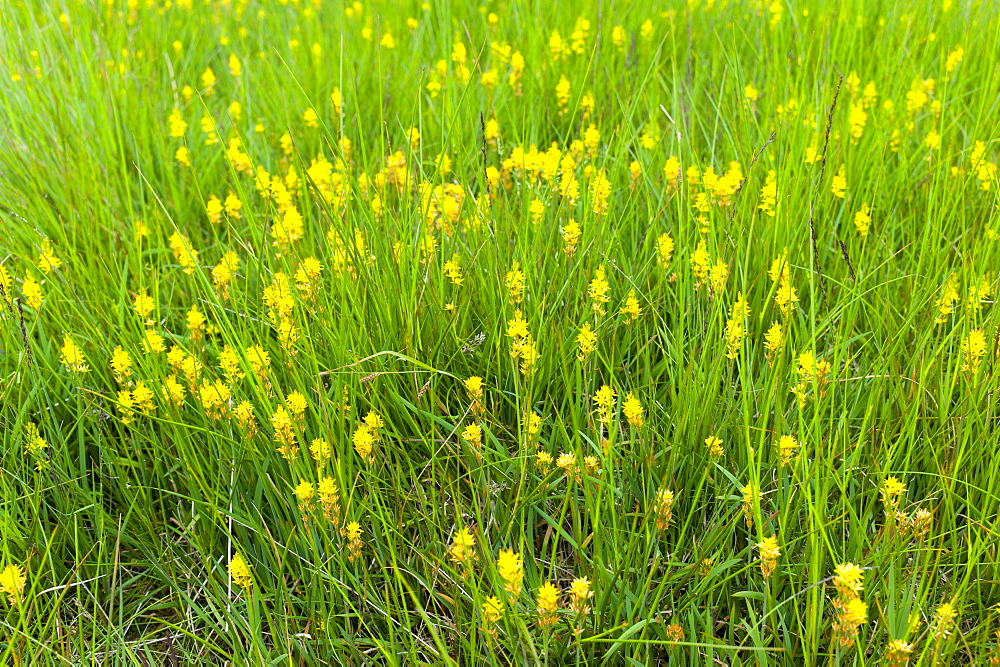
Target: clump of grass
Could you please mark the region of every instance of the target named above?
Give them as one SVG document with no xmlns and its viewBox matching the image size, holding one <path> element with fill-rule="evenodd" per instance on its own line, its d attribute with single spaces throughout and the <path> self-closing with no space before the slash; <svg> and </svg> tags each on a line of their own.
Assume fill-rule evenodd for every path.
<svg viewBox="0 0 1000 667">
<path fill-rule="evenodd" d="M 926 11 L 706 1 L 650 8 L 491 5 L 479 10 L 449 3 L 153 3 L 8 7 L 2 18 L 0 95 L 6 110 L 0 152 L 0 432 L 3 442 L 2 661 L 14 664 L 298 661 L 504 663 L 876 660 L 891 664 L 989 662 L 998 656 L 995 572 L 1000 477 L 987 447 L 996 440 L 997 142 L 997 16 L 976 2 L 947 1 Z"/>
</svg>

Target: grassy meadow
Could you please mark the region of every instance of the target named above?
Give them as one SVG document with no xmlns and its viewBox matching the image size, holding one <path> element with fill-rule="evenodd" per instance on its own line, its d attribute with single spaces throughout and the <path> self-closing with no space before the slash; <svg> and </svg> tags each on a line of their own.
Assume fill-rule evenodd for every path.
<svg viewBox="0 0 1000 667">
<path fill-rule="evenodd" d="M 11 665 L 305 664 L 914 665 L 1000 664 L 1000 422 L 1000 209 L 1000 16 L 991 1 L 689 0 L 685 2 L 335 2 L 331 0 L 6 0 L 0 15 L 0 660 Z"/>
</svg>

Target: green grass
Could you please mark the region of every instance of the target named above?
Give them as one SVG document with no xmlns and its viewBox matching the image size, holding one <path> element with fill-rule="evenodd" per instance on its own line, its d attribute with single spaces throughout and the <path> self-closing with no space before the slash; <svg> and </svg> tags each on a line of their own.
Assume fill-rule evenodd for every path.
<svg viewBox="0 0 1000 667">
<path fill-rule="evenodd" d="M 7 3 L 0 15 L 0 309 L 1 567 L 22 567 L 27 585 L 12 603 L 0 602 L 0 662 L 7 664 L 511 664 L 890 664 L 890 642 L 909 642 L 911 664 L 983 664 L 998 656 L 998 366 L 997 263 L 1000 19 L 993 3 L 794 2 L 574 3 L 370 3 L 355 9 L 333 2 Z M 862 566 L 866 612 L 852 648 L 836 643 L 833 569 L 844 562 Z M 294 429 L 298 455 L 282 457 L 271 418 L 295 391 L 309 403 Z M 294 488 L 325 478 L 338 485 L 337 526 L 313 498 L 302 511 Z M 525 374 L 506 334 L 520 309 L 539 357 Z M 369 462 L 352 446 L 360 423 L 372 411 L 385 421 Z M 523 592 L 509 596 L 496 560 L 508 548 L 523 558 Z M 561 590 L 556 622 L 540 628 L 535 594 L 548 581 Z M 451 562 L 448 549 L 464 527 L 476 538 L 472 567 Z M 188 356 L 186 369 L 143 347 L 146 329 Z M 206 203 L 234 193 L 242 213 L 210 222 Z M 302 215 L 301 239 L 275 244 L 289 205 Z M 727 323 L 741 294 L 750 311 L 727 356 Z M 78 345 L 90 370 L 73 373 L 60 359 L 67 335 Z M 571 610 L 570 585 L 583 577 L 592 583 L 586 614 Z M 587 290 L 603 266 L 610 300 L 599 314 Z M 774 535 L 782 553 L 765 577 L 757 544 Z M 604 384 L 618 394 L 607 424 L 600 422 L 594 398 Z M 309 257 L 324 267 L 310 294 L 294 277 Z M 691 259 L 702 240 L 718 279 L 698 278 Z M 238 552 L 251 565 L 252 587 L 231 580 L 228 564 Z M 698 209 L 707 169 L 732 176 Z M 229 250 L 240 258 L 225 295 L 216 268 Z M 122 405 L 140 381 L 153 393 L 145 412 Z M 249 435 L 233 414 L 243 400 L 252 405 L 259 430 Z M 579 361 L 577 336 L 586 324 L 597 333 L 596 350 Z M 132 359 L 128 377 L 116 378 L 109 361 L 119 345 Z M 524 297 L 515 305 L 506 282 L 516 263 L 524 273 Z M 658 527 L 657 493 L 674 493 L 670 524 Z M 257 344 L 269 354 L 269 371 L 256 373 L 245 351 Z M 481 414 L 462 382 L 471 375 L 485 380 Z M 644 408 L 644 424 L 633 425 L 623 409 L 630 392 Z M 537 452 L 576 457 L 568 470 L 541 464 Z M 880 494 L 891 477 L 906 485 L 894 508 Z M 611 189 L 603 208 L 591 186 L 603 169 Z M 364 532 L 356 559 L 343 528 L 351 521 Z M 562 232 L 573 219 L 583 231 L 569 254 Z M 776 191 L 773 217 L 761 208 L 770 172 Z M 226 157 L 231 140 L 253 163 L 247 170 Z M 291 280 L 282 304 L 268 303 L 280 275 Z M 133 305 L 144 290 L 155 305 L 146 322 Z M 634 323 L 620 310 L 632 291 L 642 311 Z M 262 191 L 253 169 L 291 185 Z M 327 440 L 331 460 L 314 462 L 308 446 Z M 526 61 L 519 85 L 510 82 L 512 52 Z M 777 448 L 783 435 L 799 443 L 786 465 Z M 764 334 L 781 323 L 784 341 L 768 352 Z M 172 404 L 165 383 L 174 375 L 187 396 Z M 461 437 L 473 421 L 483 428 L 480 448 Z M 202 116 L 215 120 L 219 142 L 207 145 Z M 487 619 L 482 604 L 499 597 L 503 618 Z M 786 252 L 787 285 L 768 275 Z M 174 108 L 188 126 L 177 138 L 168 131 Z M 792 287 L 799 300 L 785 313 L 776 298 Z M 803 354 L 814 355 L 826 372 L 803 373 Z M 934 616 L 945 602 L 958 611 L 951 626 Z M 227 345 L 238 360 L 230 376 L 219 365 Z M 464 278 L 456 285 L 444 265 L 456 255 Z M 664 233 L 676 243 L 668 262 L 657 251 Z M 868 205 L 871 229 L 861 235 L 855 215 Z M 192 306 L 207 317 L 202 331 L 188 327 Z M 39 259 L 45 243 L 61 262 L 55 269 Z M 574 39 L 578 15 L 590 21 L 585 39 Z M 552 31 L 563 36 L 565 53 L 553 56 Z M 832 192 L 840 169 L 847 180 L 843 198 Z M 708 437 L 721 438 L 722 456 L 709 455 Z M 555 93 L 563 76 L 570 86 L 564 105 Z M 685 175 L 664 174 L 670 158 Z M 185 247 L 199 254 L 185 271 Z M 982 355 L 968 354 L 981 331 Z M 204 89 L 206 66 L 218 80 Z"/>
</svg>

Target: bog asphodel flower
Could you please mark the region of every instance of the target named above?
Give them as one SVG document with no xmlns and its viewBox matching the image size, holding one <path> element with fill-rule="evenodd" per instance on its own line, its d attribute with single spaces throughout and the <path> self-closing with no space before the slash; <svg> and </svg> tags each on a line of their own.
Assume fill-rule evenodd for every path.
<svg viewBox="0 0 1000 667">
<path fill-rule="evenodd" d="M 572 256 L 575 254 L 582 232 L 580 225 L 574 219 L 570 219 L 565 226 L 561 228 L 562 237 L 565 244 L 564 253 L 568 256 Z"/>
<path fill-rule="evenodd" d="M 114 350 L 110 361 L 110 365 L 112 369 L 115 380 L 119 383 L 125 382 L 131 375 L 132 360 L 129 354 L 121 346 L 117 346 Z"/>
<path fill-rule="evenodd" d="M 251 568 L 241 553 L 237 552 L 232 558 L 228 566 L 228 569 L 234 583 L 245 589 L 249 589 L 253 584 L 253 580 L 251 572 Z"/>
<path fill-rule="evenodd" d="M 634 428 L 641 428 L 644 424 L 644 410 L 638 398 L 630 391 L 626 396 L 622 404 L 622 413 L 624 414 L 629 425 Z"/>
<path fill-rule="evenodd" d="M 81 349 L 80 349 L 69 335 L 65 335 L 63 345 L 60 351 L 60 361 L 69 371 L 83 373 L 89 371 L 89 367 Z"/>
<path fill-rule="evenodd" d="M 654 501 L 653 506 L 656 528 L 659 530 L 665 530 L 669 525 L 672 519 L 672 509 L 675 499 L 674 493 L 668 489 L 658 489 Z"/>
<path fill-rule="evenodd" d="M 0 574 L 0 592 L 6 595 L 10 605 L 16 605 L 21 601 L 26 581 L 26 575 L 20 566 L 16 564 L 9 564 Z"/>
<path fill-rule="evenodd" d="M 797 451 L 799 444 L 792 435 L 784 435 L 779 438 L 777 445 L 781 466 L 785 466 L 789 464 Z"/>
<path fill-rule="evenodd" d="M 629 291 L 623 304 L 618 311 L 626 317 L 626 324 L 634 323 L 642 314 L 642 310 L 634 289 Z"/>
<path fill-rule="evenodd" d="M 935 639 L 941 640 L 950 636 L 956 626 L 956 620 L 958 617 L 958 611 L 954 604 L 950 602 L 945 602 L 935 610 L 931 626 Z"/>
<path fill-rule="evenodd" d="M 833 605 L 836 615 L 832 626 L 833 632 L 833 638 L 837 645 L 845 648 L 854 645 L 858 627 L 867 621 L 867 606 L 861 601 L 860 596 L 863 586 L 863 570 L 858 566 L 852 563 L 843 563 L 835 566 L 833 581 L 837 596 L 833 601 Z"/>
<path fill-rule="evenodd" d="M 540 449 L 536 453 L 535 466 L 537 466 L 540 472 L 544 475 L 548 473 L 549 469 L 553 463 L 553 456 L 544 450 Z"/>
<path fill-rule="evenodd" d="M 497 569 L 498 573 L 504 581 L 504 590 L 510 595 L 512 600 L 516 600 L 520 594 L 522 587 L 522 582 L 524 574 L 522 557 L 511 549 L 506 549 L 499 552 L 497 564 Z"/>
<path fill-rule="evenodd" d="M 664 233 L 657 238 L 657 262 L 662 269 L 666 270 L 669 268 L 675 245 L 673 239 L 668 234 Z"/>
<path fill-rule="evenodd" d="M 375 462 L 373 450 L 376 439 L 370 428 L 366 424 L 362 424 L 357 428 L 352 436 L 352 440 L 354 448 L 360 457 L 366 462 L 371 464 Z"/>
<path fill-rule="evenodd" d="M 602 264 L 597 270 L 595 276 L 588 286 L 588 297 L 593 301 L 592 306 L 593 311 L 599 315 L 604 315 L 605 311 L 603 305 L 611 300 L 607 293 L 610 291 L 610 286 L 605 276 L 605 268 Z"/>
<path fill-rule="evenodd" d="M 900 639 L 890 640 L 886 648 L 886 658 L 887 664 L 894 666 L 899 666 L 909 664 L 910 657 L 915 650 L 915 645 Z"/>
<path fill-rule="evenodd" d="M 554 586 L 551 582 L 545 582 L 538 590 L 536 596 L 536 612 L 538 616 L 537 624 L 540 628 L 544 628 L 557 622 L 558 616 L 560 590 Z"/>
<path fill-rule="evenodd" d="M 478 376 L 470 376 L 463 383 L 472 401 L 470 409 L 473 415 L 480 416 L 486 411 L 483 403 L 484 393 L 484 385 L 482 377 Z"/>
<path fill-rule="evenodd" d="M 569 598 L 570 602 L 569 609 L 574 613 L 582 616 L 588 614 L 590 610 L 589 603 L 590 598 L 592 598 L 594 593 L 591 589 L 591 583 L 588 577 L 575 578 L 571 583 L 569 590 Z"/>
<path fill-rule="evenodd" d="M 770 536 L 756 544 L 759 554 L 761 571 L 765 578 L 770 577 L 776 568 L 778 557 L 782 554 L 776 536 Z"/>
<path fill-rule="evenodd" d="M 960 370 L 974 376 L 979 372 L 979 368 L 987 350 L 987 342 L 984 332 L 980 329 L 976 329 L 969 332 L 968 336 L 962 342 L 961 347 L 964 357 L 964 362 Z"/>
<path fill-rule="evenodd" d="M 509 300 L 512 305 L 521 303 L 524 293 L 525 276 L 518 262 L 514 262 L 512 267 L 505 277 L 505 284 L 509 292 Z"/>
<path fill-rule="evenodd" d="M 500 621 L 503 615 L 503 604 L 499 598 L 495 596 L 491 596 L 482 603 L 484 627 L 485 631 L 492 635 L 496 636 L 497 630 L 494 626 Z"/>
<path fill-rule="evenodd" d="M 466 426 L 462 432 L 462 439 L 472 448 L 474 452 L 478 452 L 482 447 L 483 430 L 478 424 L 473 423 Z"/>
<path fill-rule="evenodd" d="M 348 558 L 351 563 L 360 557 L 363 546 L 362 536 L 363 532 L 360 527 L 359 522 L 355 521 L 347 524 L 343 532 L 344 537 L 348 539 Z"/>
<path fill-rule="evenodd" d="M 708 447 L 710 456 L 714 459 L 720 458 L 723 454 L 722 440 L 716 436 L 713 435 L 706 438 L 705 443 L 706 447 Z"/>
<path fill-rule="evenodd" d="M 448 549 L 449 560 L 453 563 L 467 567 L 471 567 L 476 558 L 475 547 L 476 541 L 474 536 L 466 526 L 455 533 L 452 543 Z"/>
<path fill-rule="evenodd" d="M 586 323 L 580 330 L 576 340 L 578 348 L 577 357 L 578 361 L 584 362 L 596 348 L 597 342 L 597 334 L 592 329 L 590 323 Z"/>
<path fill-rule="evenodd" d="M 598 421 L 603 424 L 610 424 L 612 419 L 616 392 L 608 385 L 604 385 L 596 392 L 594 400 L 597 407 Z"/>
<path fill-rule="evenodd" d="M 739 352 L 746 334 L 745 323 L 750 314 L 750 309 L 745 298 L 741 292 L 738 297 L 732 308 L 730 316 L 726 323 L 724 335 L 726 342 L 726 357 L 733 360 L 739 356 Z"/>
<path fill-rule="evenodd" d="M 317 486 L 317 491 L 324 516 L 328 520 L 336 527 L 340 525 L 340 507 L 339 503 L 340 497 L 339 488 L 332 477 L 326 476 L 320 480 Z"/>
</svg>

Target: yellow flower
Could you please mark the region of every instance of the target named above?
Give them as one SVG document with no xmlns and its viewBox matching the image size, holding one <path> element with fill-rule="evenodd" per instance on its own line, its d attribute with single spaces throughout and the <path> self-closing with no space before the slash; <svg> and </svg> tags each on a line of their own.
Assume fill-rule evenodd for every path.
<svg viewBox="0 0 1000 667">
<path fill-rule="evenodd" d="M 596 349 L 597 341 L 597 334 L 592 329 L 590 323 L 586 323 L 580 331 L 576 340 L 578 347 L 577 359 L 582 362 L 586 360 L 589 355 Z"/>
<path fill-rule="evenodd" d="M 477 423 L 472 423 L 465 427 L 461 435 L 462 439 L 466 441 L 474 450 L 478 450 L 482 448 L 482 436 L 483 432 L 481 427 Z"/>
<path fill-rule="evenodd" d="M 987 343 L 984 332 L 980 329 L 971 330 L 961 345 L 961 349 L 965 356 L 965 359 L 961 370 L 974 375 L 978 373 L 981 362 L 987 351 Z"/>
<path fill-rule="evenodd" d="M 169 127 L 169 136 L 175 138 L 183 137 L 189 124 L 184 121 L 179 108 L 174 108 L 171 113 L 168 119 Z"/>
<path fill-rule="evenodd" d="M 140 318 L 147 319 L 153 311 L 155 307 L 155 301 L 147 294 L 145 289 L 141 292 L 136 294 L 134 300 L 134 307 Z"/>
<path fill-rule="evenodd" d="M 784 466 L 789 464 L 796 451 L 800 444 L 790 435 L 781 436 L 777 444 L 781 465 Z"/>
<path fill-rule="evenodd" d="M 576 462 L 575 454 L 571 452 L 562 452 L 558 457 L 556 461 L 556 465 L 563 470 L 567 476 L 571 475 Z"/>
<path fill-rule="evenodd" d="M 499 598 L 493 596 L 486 599 L 483 603 L 482 608 L 483 608 L 484 620 L 487 624 L 495 624 L 501 620 L 503 613 L 503 605 Z"/>
<path fill-rule="evenodd" d="M 9 564 L 0 574 L 0 591 L 8 596 L 8 601 L 12 606 L 20 602 L 26 582 L 26 576 L 21 567 L 16 564 Z"/>
<path fill-rule="evenodd" d="M 672 519 L 672 508 L 675 499 L 675 495 L 670 489 L 658 489 L 653 504 L 654 512 L 656 519 L 656 528 L 659 530 L 665 530 L 669 525 Z"/>
<path fill-rule="evenodd" d="M 304 513 L 311 511 L 313 507 L 313 503 L 315 496 L 315 491 L 312 483 L 305 480 L 300 480 L 300 483 L 295 487 L 294 491 L 300 511 Z"/>
<path fill-rule="evenodd" d="M 624 399 L 622 406 L 622 411 L 631 427 L 638 428 L 644 426 L 644 411 L 639 400 L 635 397 L 633 393 L 629 392 Z"/>
<path fill-rule="evenodd" d="M 724 333 L 727 346 L 726 357 L 730 359 L 738 358 L 740 349 L 746 334 L 745 323 L 746 318 L 750 316 L 750 310 L 745 298 L 741 292 L 733 306 L 730 317 L 727 321 Z"/>
<path fill-rule="evenodd" d="M 37 311 L 41 308 L 43 301 L 43 296 L 40 284 L 30 275 L 25 275 L 21 289 L 29 307 Z"/>
<path fill-rule="evenodd" d="M 82 351 L 75 343 L 69 335 L 65 335 L 63 345 L 61 349 L 60 362 L 71 372 L 87 372 L 90 370 Z"/>
<path fill-rule="evenodd" d="M 224 415 L 227 407 L 231 398 L 231 389 L 221 381 L 217 381 L 209 384 L 204 384 L 199 387 L 199 395 L 202 406 L 208 416 L 217 419 L 221 419 Z"/>
<path fill-rule="evenodd" d="M 634 289 L 629 291 L 624 303 L 620 308 L 619 312 L 627 317 L 626 323 L 630 324 L 636 321 L 642 314 L 642 310 Z"/>
<path fill-rule="evenodd" d="M 470 566 L 476 560 L 475 546 L 476 542 L 475 538 L 467 527 L 463 527 L 461 530 L 457 531 L 448 550 L 449 557 L 452 562 L 459 565 Z"/>
<path fill-rule="evenodd" d="M 842 614 L 838 620 L 845 625 L 859 626 L 867 621 L 867 605 L 858 598 L 855 598 L 848 601 Z"/>
<path fill-rule="evenodd" d="M 906 485 L 899 480 L 894 476 L 891 476 L 884 481 L 880 491 L 881 496 L 884 503 L 893 507 L 898 505 L 900 496 L 905 494 L 906 490 Z"/>
<path fill-rule="evenodd" d="M 174 255 L 178 262 L 183 268 L 185 273 L 191 274 L 198 265 L 199 257 L 198 251 L 193 248 L 188 238 L 176 232 L 169 238 L 169 243 Z"/>
<path fill-rule="evenodd" d="M 373 411 L 369 411 L 364 418 L 364 422 L 375 434 L 377 439 L 378 437 L 376 431 L 385 426 L 385 422 L 380 415 Z"/>
<path fill-rule="evenodd" d="M 958 611 L 951 602 L 945 602 L 937 608 L 934 614 L 932 625 L 934 635 L 936 639 L 943 639 L 950 636 L 956 624 L 956 619 L 958 616 Z"/>
<path fill-rule="evenodd" d="M 557 617 L 559 605 L 558 604 L 560 592 L 551 582 L 545 582 L 538 590 L 536 597 L 536 611 L 538 615 L 538 623 L 539 627 L 545 627 L 553 624 L 558 620 Z"/>
<path fill-rule="evenodd" d="M 713 458 L 720 458 L 723 454 L 722 440 L 716 436 L 712 435 L 705 439 L 705 444 L 709 449 L 710 456 Z"/>
<path fill-rule="evenodd" d="M 514 314 L 514 319 L 507 321 L 507 336 L 516 340 L 530 336 L 530 332 L 527 321 L 523 319 L 521 310 L 517 309 Z"/>
<path fill-rule="evenodd" d="M 532 200 L 529 206 L 529 212 L 533 223 L 538 224 L 543 220 L 545 213 L 545 203 L 541 200 L 536 198 Z"/>
<path fill-rule="evenodd" d="M 776 172 L 773 170 L 769 170 L 766 181 L 760 193 L 761 203 L 757 208 L 770 217 L 775 217 L 775 208 L 777 204 L 777 195 Z"/>
<path fill-rule="evenodd" d="M 575 578 L 571 583 L 569 590 L 570 602 L 570 609 L 577 614 L 586 615 L 590 609 L 587 603 L 593 595 L 591 588 L 591 582 L 587 577 Z"/>
<path fill-rule="evenodd" d="M 616 25 L 612 30 L 612 40 L 614 44 L 619 50 L 623 50 L 626 37 L 625 29 L 620 25 Z"/>
<path fill-rule="evenodd" d="M 483 397 L 483 379 L 479 376 L 471 376 L 464 381 L 463 384 L 473 399 L 479 399 Z"/>
<path fill-rule="evenodd" d="M 703 238 L 698 241 L 695 251 L 691 254 L 690 262 L 694 276 L 699 284 L 708 276 L 710 263 L 711 259 L 707 249 L 707 241 Z"/>
<path fill-rule="evenodd" d="M 331 449 L 329 443 L 322 439 L 315 439 L 310 443 L 309 451 L 311 456 L 320 466 L 331 457 Z"/>
<path fill-rule="evenodd" d="M 332 477 L 327 476 L 321 479 L 317 486 L 317 490 L 323 510 L 324 516 L 334 524 L 334 526 L 338 526 L 340 521 L 339 492 L 339 488 Z"/>
<path fill-rule="evenodd" d="M 949 275 L 943 288 L 941 297 L 936 301 L 935 308 L 939 312 L 935 319 L 935 323 L 939 324 L 947 321 L 947 316 L 953 313 L 955 304 L 961 299 L 958 290 L 958 277 L 955 273 Z"/>
<path fill-rule="evenodd" d="M 211 67 L 207 67 L 202 74 L 201 79 L 203 91 L 205 95 L 209 95 L 213 93 L 213 88 L 217 80 L 213 70 Z"/>
<path fill-rule="evenodd" d="M 352 437 L 353 444 L 356 451 L 361 458 L 368 463 L 374 463 L 375 460 L 373 452 L 373 446 L 375 442 L 375 438 L 367 425 L 362 424 L 354 433 Z"/>
<path fill-rule="evenodd" d="M 116 381 L 120 383 L 124 382 L 131 374 L 130 368 L 132 364 L 132 360 L 128 353 L 119 345 L 114 349 L 110 364 Z"/>
<path fill-rule="evenodd" d="M 863 586 L 863 570 L 858 566 L 850 562 L 835 565 L 833 582 L 839 596 L 845 599 L 850 599 L 857 598 L 862 590 Z"/>
<path fill-rule="evenodd" d="M 461 269 L 460 262 L 460 257 L 456 252 L 449 261 L 445 262 L 443 269 L 446 276 L 454 285 L 459 286 L 463 284 L 464 280 Z"/>
<path fill-rule="evenodd" d="M 860 210 L 855 213 L 854 218 L 854 223 L 858 232 L 862 237 L 867 236 L 870 228 L 871 219 L 870 212 L 870 207 L 867 203 L 863 203 Z"/>
<path fill-rule="evenodd" d="M 555 88 L 555 93 L 558 111 L 559 115 L 565 115 L 570 97 L 571 93 L 571 85 L 569 81 L 564 75 L 560 75 L 560 79 Z"/>
<path fill-rule="evenodd" d="M 614 407 L 616 392 L 608 385 L 604 385 L 596 392 L 594 400 L 597 406 L 598 418 L 599 423 L 610 424 Z"/>
<path fill-rule="evenodd" d="M 54 269 L 58 269 L 62 264 L 61 259 L 55 255 L 51 240 L 45 239 L 41 242 L 40 249 L 41 251 L 39 256 L 38 263 L 39 268 L 46 274 L 51 273 Z"/>
<path fill-rule="evenodd" d="M 359 558 L 363 547 L 363 542 L 361 536 L 363 532 L 360 528 L 360 524 L 355 521 L 347 524 L 344 530 L 344 534 L 348 541 L 349 561 L 353 562 Z"/>
<path fill-rule="evenodd" d="M 224 203 L 224 208 L 227 215 L 233 219 L 239 219 L 242 217 L 240 212 L 242 208 L 242 203 L 234 193 L 230 192 L 227 197 Z"/>
<path fill-rule="evenodd" d="M 958 46 L 949 53 L 946 60 L 946 71 L 949 73 L 953 72 L 957 67 L 959 63 L 963 60 L 964 54 L 964 49 L 960 46 Z"/>
<path fill-rule="evenodd" d="M 605 311 L 602 305 L 610 301 L 608 294 L 610 286 L 605 277 L 605 269 L 603 265 L 597 269 L 595 276 L 588 286 L 588 297 L 593 300 L 592 309 L 599 315 L 604 315 Z"/>
<path fill-rule="evenodd" d="M 504 582 L 504 589 L 515 600 L 519 596 L 522 589 L 522 582 L 524 574 L 523 567 L 523 562 L 520 556 L 510 549 L 500 551 L 497 563 L 497 570 Z"/>
<path fill-rule="evenodd" d="M 747 527 L 750 528 L 753 526 L 754 506 L 758 499 L 759 492 L 759 488 L 751 482 L 740 489 L 742 497 L 742 509 Z"/>
<path fill-rule="evenodd" d="M 566 225 L 561 228 L 562 237 L 565 244 L 564 252 L 568 256 L 572 256 L 576 251 L 582 231 L 580 226 L 575 219 L 570 218 Z"/>
<path fill-rule="evenodd" d="M 847 184 L 846 175 L 846 165 L 841 165 L 837 172 L 833 176 L 831 184 L 831 191 L 835 197 L 843 199 L 846 195 Z"/>
<path fill-rule="evenodd" d="M 247 401 L 242 401 L 234 408 L 233 414 L 246 439 L 252 438 L 257 432 L 257 423 L 254 414 L 254 406 Z"/>
<path fill-rule="evenodd" d="M 247 589 L 253 585 L 253 580 L 250 566 L 241 553 L 237 552 L 232 558 L 228 566 L 229 572 L 234 582 L 241 587 Z"/>
<path fill-rule="evenodd" d="M 914 645 L 903 640 L 897 639 L 889 642 L 886 649 L 886 659 L 889 665 L 904 665 L 908 664 L 911 655 L 915 649 Z"/>
<path fill-rule="evenodd" d="M 518 262 L 514 262 L 511 271 L 506 274 L 505 280 L 505 284 L 509 292 L 509 301 L 513 306 L 522 302 L 524 291 L 524 284 L 525 278 L 524 273 L 520 270 L 520 266 Z"/>
<path fill-rule="evenodd" d="M 308 405 L 308 401 L 300 392 L 296 391 L 291 393 L 286 397 L 285 402 L 290 412 L 297 416 L 303 415 Z"/>
<path fill-rule="evenodd" d="M 770 576 L 774 571 L 776 567 L 778 557 L 782 554 L 776 536 L 770 536 L 756 544 L 761 562 L 760 566 L 762 573 L 765 578 Z"/>
</svg>

